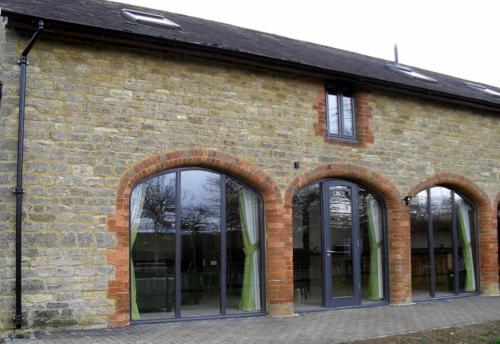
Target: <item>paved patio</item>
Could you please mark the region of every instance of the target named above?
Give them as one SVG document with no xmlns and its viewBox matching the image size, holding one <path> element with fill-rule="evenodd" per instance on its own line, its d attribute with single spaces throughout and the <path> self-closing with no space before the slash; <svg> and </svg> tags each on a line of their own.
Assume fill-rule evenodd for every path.
<svg viewBox="0 0 500 344">
<path fill-rule="evenodd" d="M 477 296 L 421 303 L 402 306 L 385 306 L 365 308 L 335 310 L 302 314 L 296 317 L 284 318 L 263 317 L 152 324 L 136 325 L 121 329 L 112 329 L 40 333 L 36 333 L 36 339 L 15 340 L 11 343 L 35 344 L 62 343 L 94 344 L 119 343 L 150 344 L 154 343 L 179 344 L 201 343 L 205 344 L 214 343 L 242 344 L 259 343 L 340 343 L 369 338 L 419 331 L 428 329 L 486 322 L 500 319 L 500 297 L 491 297 Z"/>
</svg>

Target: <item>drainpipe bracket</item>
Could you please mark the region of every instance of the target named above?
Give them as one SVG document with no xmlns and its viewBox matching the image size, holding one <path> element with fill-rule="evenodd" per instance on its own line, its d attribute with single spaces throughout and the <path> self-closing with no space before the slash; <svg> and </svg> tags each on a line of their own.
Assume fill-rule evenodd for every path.
<svg viewBox="0 0 500 344">
<path fill-rule="evenodd" d="M 22 188 L 17 188 L 12 191 L 12 192 L 17 195 L 22 194 L 24 194 L 24 189 Z"/>
<path fill-rule="evenodd" d="M 24 56 L 20 58 L 17 62 L 18 65 L 23 65 L 21 64 L 28 65 L 29 65 L 29 62 L 27 61 L 27 57 L 24 57 Z"/>
<path fill-rule="evenodd" d="M 17 329 L 21 328 L 23 320 L 23 316 L 19 314 L 20 315 L 15 315 L 12 319 Z"/>
</svg>

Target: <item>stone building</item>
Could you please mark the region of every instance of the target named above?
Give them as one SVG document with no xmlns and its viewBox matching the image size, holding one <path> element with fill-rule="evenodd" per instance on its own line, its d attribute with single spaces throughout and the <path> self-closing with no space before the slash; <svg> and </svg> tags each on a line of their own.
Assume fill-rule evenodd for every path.
<svg viewBox="0 0 500 344">
<path fill-rule="evenodd" d="M 123 327 L 135 322 L 266 315 L 288 316 L 302 311 L 402 303 L 478 294 L 499 294 L 497 214 L 500 198 L 500 89 L 362 55 L 192 17 L 97 0 L 0 1 L 2 21 L 0 28 L 1 95 L 0 139 L 0 332 L 9 332 L 16 326 L 25 329 Z M 22 71 L 26 70 L 27 84 L 22 83 Z"/>
</svg>

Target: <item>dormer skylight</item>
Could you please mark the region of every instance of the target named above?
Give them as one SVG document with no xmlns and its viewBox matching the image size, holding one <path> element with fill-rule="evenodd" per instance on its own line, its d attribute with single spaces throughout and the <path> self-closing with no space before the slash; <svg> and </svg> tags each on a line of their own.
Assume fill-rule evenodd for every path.
<svg viewBox="0 0 500 344">
<path fill-rule="evenodd" d="M 135 22 L 141 23 L 150 24 L 177 29 L 182 29 L 179 25 L 169 20 L 161 15 L 150 13 L 129 9 L 122 9 L 122 15 L 131 20 Z"/>
<path fill-rule="evenodd" d="M 404 75 L 406 75 L 415 79 L 421 80 L 423 81 L 436 83 L 438 81 L 435 79 L 427 76 L 419 72 L 414 71 L 414 70 L 409 67 L 398 64 L 388 64 L 387 66 L 391 69 L 395 71 Z"/>
<path fill-rule="evenodd" d="M 500 92 L 495 90 L 493 90 L 484 86 L 469 82 L 465 82 L 465 85 L 470 88 L 479 92 L 481 92 L 485 94 L 493 96 L 500 97 Z"/>
</svg>

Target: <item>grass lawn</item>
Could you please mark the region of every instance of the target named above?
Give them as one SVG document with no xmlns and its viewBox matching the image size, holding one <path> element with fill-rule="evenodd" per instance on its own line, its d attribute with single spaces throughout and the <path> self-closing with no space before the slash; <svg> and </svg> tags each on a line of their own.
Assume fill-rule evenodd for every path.
<svg viewBox="0 0 500 344">
<path fill-rule="evenodd" d="M 428 330 L 409 334 L 399 335 L 367 340 L 351 342 L 357 344 L 428 344 L 438 344 L 442 343 L 449 344 L 464 344 L 489 343 L 500 344 L 500 320 L 488 323 L 472 325 L 460 326 L 443 329 Z"/>
</svg>

